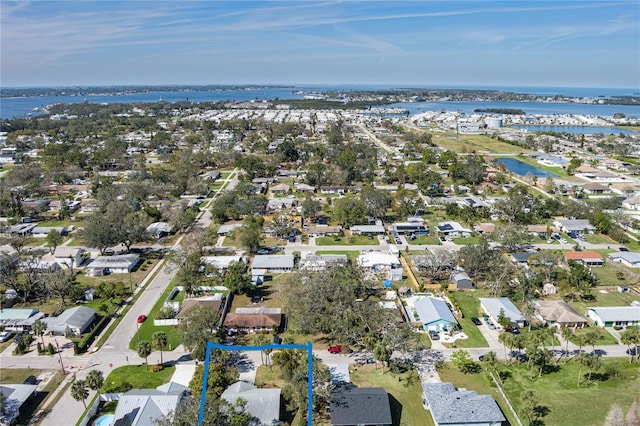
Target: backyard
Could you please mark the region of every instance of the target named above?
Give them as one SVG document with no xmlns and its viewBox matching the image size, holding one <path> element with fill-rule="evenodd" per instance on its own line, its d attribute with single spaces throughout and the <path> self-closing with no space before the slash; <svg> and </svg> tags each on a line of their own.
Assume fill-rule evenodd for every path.
<svg viewBox="0 0 640 426">
<path fill-rule="evenodd" d="M 132 365 L 124 366 L 114 369 L 107 377 L 104 382 L 103 390 L 119 388 L 123 383 L 129 383 L 133 389 L 152 389 L 163 384 L 168 382 L 172 376 L 175 370 L 175 366 L 166 366 L 161 370 L 155 372 L 143 365 Z"/>
<path fill-rule="evenodd" d="M 320 237 L 316 238 L 316 245 L 321 246 L 353 245 L 376 245 L 380 244 L 380 243 L 377 237 L 370 238 L 366 236 L 362 235 L 351 235 L 350 237 L 344 236 L 330 236 Z"/>
<path fill-rule="evenodd" d="M 471 318 L 480 316 L 480 312 L 479 301 L 475 294 L 471 292 L 453 292 L 450 295 L 463 313 L 463 318 L 457 318 L 462 330 L 468 337 L 468 339 L 459 339 L 455 341 L 457 347 L 461 348 L 482 347 L 488 347 L 488 344 L 478 327 L 471 320 Z"/>
</svg>

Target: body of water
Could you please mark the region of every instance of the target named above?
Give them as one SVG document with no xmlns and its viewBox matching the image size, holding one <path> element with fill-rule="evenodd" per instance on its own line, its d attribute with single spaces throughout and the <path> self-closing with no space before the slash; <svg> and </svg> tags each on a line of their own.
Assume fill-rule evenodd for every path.
<svg viewBox="0 0 640 426">
<path fill-rule="evenodd" d="M 513 125 L 512 128 L 525 129 L 532 132 L 549 131 L 560 133 L 579 134 L 589 134 L 602 133 L 606 135 L 623 133 L 624 134 L 633 134 L 638 132 L 627 129 L 612 127 L 582 126 L 555 126 L 533 125 Z"/>
<path fill-rule="evenodd" d="M 535 176 L 540 177 L 558 177 L 555 174 L 545 171 L 514 158 L 510 158 L 500 157 L 495 160 L 494 164 L 500 163 L 504 164 L 506 169 L 511 171 L 521 176 L 525 176 L 529 173 L 531 173 Z"/>
<path fill-rule="evenodd" d="M 323 86 L 309 85 L 310 86 L 275 87 L 229 90 L 155 91 L 127 94 L 105 95 L 77 95 L 0 98 L 0 118 L 24 117 L 36 113 L 35 109 L 58 103 L 142 103 L 187 101 L 196 102 L 229 100 L 236 101 L 287 99 L 302 99 L 304 94 L 298 92 L 331 91 L 365 91 L 387 89 L 391 86 L 364 85 L 360 86 L 356 85 Z M 619 111 L 630 117 L 640 117 L 640 106 L 620 105 L 597 105 L 565 103 L 486 101 L 441 101 L 437 102 L 415 102 L 387 105 L 381 107 L 394 107 L 406 109 L 413 115 L 425 111 L 459 111 L 470 115 L 478 108 L 509 108 L 522 109 L 528 114 L 580 114 L 610 117 Z M 545 96 L 559 95 L 591 98 L 639 95 L 640 89 L 571 88 L 533 87 L 492 87 L 460 86 L 459 89 L 480 90 L 497 90 Z M 453 86 L 426 86 L 422 88 L 447 89 Z M 406 86 L 412 88 L 421 88 L 417 86 Z"/>
<path fill-rule="evenodd" d="M 440 101 L 436 102 L 419 102 L 399 103 L 387 105 L 387 107 L 401 108 L 409 111 L 412 116 L 427 111 L 456 111 L 464 113 L 468 115 L 474 114 L 476 109 L 499 108 L 521 109 L 528 115 L 576 114 L 606 117 L 612 117 L 616 113 L 623 113 L 628 117 L 633 117 L 640 118 L 640 106 L 630 105 L 611 105 L 589 104 L 563 103 L 539 102 L 518 102 L 496 101 Z"/>
</svg>

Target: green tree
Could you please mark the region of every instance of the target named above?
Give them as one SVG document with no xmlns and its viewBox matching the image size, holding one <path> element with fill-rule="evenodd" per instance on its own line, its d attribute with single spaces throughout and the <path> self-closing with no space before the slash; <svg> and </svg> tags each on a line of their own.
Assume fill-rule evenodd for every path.
<svg viewBox="0 0 640 426">
<path fill-rule="evenodd" d="M 252 285 L 250 276 L 247 273 L 247 265 L 243 262 L 232 262 L 229 266 L 225 277 L 223 283 L 233 294 L 245 294 L 249 292 L 253 286 Z"/>
<path fill-rule="evenodd" d="M 54 229 L 47 234 L 46 239 L 46 244 L 50 249 L 50 254 L 54 254 L 57 247 L 62 243 L 64 239 L 60 232 Z"/>
<path fill-rule="evenodd" d="M 43 337 L 47 328 L 47 324 L 44 322 L 40 320 L 36 320 L 32 326 L 33 335 L 41 337 L 42 344 L 44 347 L 44 341 Z"/>
<path fill-rule="evenodd" d="M 218 313 L 209 307 L 198 305 L 188 310 L 185 316 L 178 325 L 178 329 L 181 334 L 184 347 L 191 352 L 193 358 L 201 361 L 205 359 L 207 342 L 211 341 L 217 344 L 220 340 L 216 333 L 220 319 Z"/>
<path fill-rule="evenodd" d="M 75 380 L 71 387 L 71 396 L 76 400 L 82 402 L 85 409 L 86 409 L 86 400 L 89 395 L 89 391 L 84 380 Z"/>
<path fill-rule="evenodd" d="M 255 346 L 263 346 L 269 344 L 270 342 L 269 336 L 263 333 L 256 333 L 252 338 L 252 345 Z M 265 351 L 261 349 L 260 355 L 261 353 L 261 361 L 264 366 L 265 361 L 264 357 Z M 267 362 L 266 362 L 268 365 L 268 355 L 267 358 Z"/>
<path fill-rule="evenodd" d="M 153 345 L 156 349 L 160 351 L 160 356 L 161 358 L 160 363 L 163 364 L 163 349 L 167 347 L 168 341 L 166 333 L 163 331 L 156 331 L 152 336 Z"/>
<path fill-rule="evenodd" d="M 534 421 L 537 417 L 536 410 L 538 403 L 538 398 L 532 390 L 528 389 L 523 392 L 521 399 L 521 413 L 527 420 L 532 425 Z"/>
<path fill-rule="evenodd" d="M 474 372 L 477 370 L 477 366 L 472 359 L 470 353 L 464 350 L 460 349 L 452 353 L 451 358 L 453 365 L 457 367 L 462 373 L 466 374 Z"/>
<path fill-rule="evenodd" d="M 511 319 L 510 318 L 506 316 L 504 309 L 501 308 L 499 312 L 497 320 L 498 324 L 504 328 L 506 328 L 510 327 L 511 323 Z"/>
<path fill-rule="evenodd" d="M 362 200 L 357 198 L 346 197 L 338 199 L 334 203 L 334 219 L 339 223 L 346 227 L 350 227 L 354 225 L 363 223 L 366 219 L 367 215 L 367 210 L 366 206 Z"/>
<path fill-rule="evenodd" d="M 137 345 L 137 352 L 140 357 L 145 359 L 145 363 L 148 371 L 148 357 L 152 352 L 152 347 L 149 341 L 140 341 Z"/>
<path fill-rule="evenodd" d="M 258 216 L 248 216 L 243 220 L 243 225 L 235 230 L 234 233 L 243 248 L 247 250 L 250 253 L 255 253 L 259 248 L 263 237 L 262 235 L 263 219 Z"/>
<path fill-rule="evenodd" d="M 568 348 L 570 340 L 574 337 L 575 334 L 573 329 L 572 329 L 568 327 L 562 327 L 561 331 L 561 335 L 564 340 L 566 341 L 565 354 L 568 359 L 569 355 L 569 351 Z"/>
<path fill-rule="evenodd" d="M 366 187 L 361 191 L 360 196 L 365 206 L 368 215 L 373 217 L 380 218 L 384 217 L 388 208 L 391 206 L 392 199 L 390 193 L 385 190 L 379 190 L 372 187 Z"/>
<path fill-rule="evenodd" d="M 321 210 L 321 206 L 319 201 L 314 199 L 309 195 L 307 195 L 301 204 L 302 210 L 302 214 L 305 219 L 311 219 L 315 217 Z"/>
<path fill-rule="evenodd" d="M 384 368 L 385 364 L 389 362 L 392 354 L 392 350 L 390 346 L 383 341 L 375 345 L 373 352 L 376 361 L 380 361 L 383 365 L 383 374 L 384 372 Z"/>
<path fill-rule="evenodd" d="M 102 372 L 98 370 L 90 370 L 86 377 L 86 384 L 88 388 L 95 391 L 99 391 L 102 387 L 104 383 L 104 378 Z"/>
</svg>

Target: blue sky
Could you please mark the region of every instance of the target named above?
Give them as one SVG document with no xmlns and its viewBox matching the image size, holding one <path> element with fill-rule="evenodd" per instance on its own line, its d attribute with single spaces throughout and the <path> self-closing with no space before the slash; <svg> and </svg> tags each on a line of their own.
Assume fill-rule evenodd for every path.
<svg viewBox="0 0 640 426">
<path fill-rule="evenodd" d="M 506 2 L 456 1 L 313 1 L 258 2 L 186 1 L 56 1 L 12 2 L 0 0 L 0 76 L 2 86 L 146 84 L 379 84 L 397 86 L 459 85 L 508 86 L 640 87 L 640 5 L 639 1 L 510 1 Z"/>
</svg>

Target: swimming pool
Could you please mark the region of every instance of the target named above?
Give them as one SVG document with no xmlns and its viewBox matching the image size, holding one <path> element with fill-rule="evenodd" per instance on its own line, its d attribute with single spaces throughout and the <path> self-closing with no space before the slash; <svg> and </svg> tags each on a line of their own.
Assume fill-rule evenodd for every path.
<svg viewBox="0 0 640 426">
<path fill-rule="evenodd" d="M 95 422 L 95 426 L 110 426 L 114 418 L 114 414 L 107 414 L 98 418 Z"/>
</svg>

